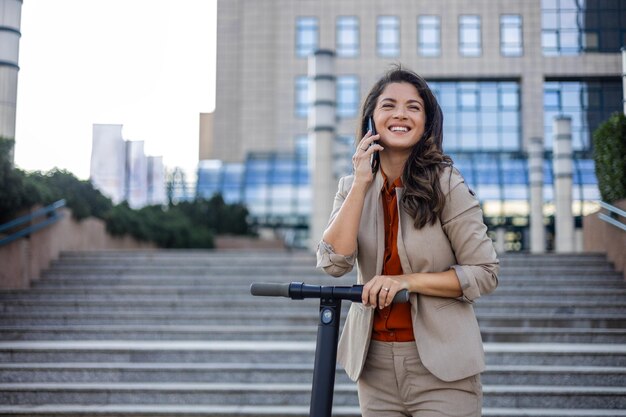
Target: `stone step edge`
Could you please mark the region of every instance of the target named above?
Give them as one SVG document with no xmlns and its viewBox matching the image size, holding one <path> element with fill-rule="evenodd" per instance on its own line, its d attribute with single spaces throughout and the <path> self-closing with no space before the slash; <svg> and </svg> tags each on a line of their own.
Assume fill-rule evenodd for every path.
<svg viewBox="0 0 626 417">
<path fill-rule="evenodd" d="M 50 307 L 54 308 L 69 307 L 73 308 L 82 307 L 101 307 L 110 309 L 114 307 L 140 307 L 169 308 L 181 310 L 186 309 L 191 310 L 198 307 L 209 308 L 220 308 L 214 304 L 218 301 L 228 301 L 218 295 L 214 295 L 210 299 L 198 297 L 181 300 L 159 297 L 149 297 L 131 300 L 133 305 L 129 306 L 129 300 L 99 298 L 49 299 L 0 299 L 0 306 L 25 307 Z M 613 308 L 617 307 L 626 308 L 626 300 L 615 300 L 587 301 L 577 302 L 574 306 L 570 301 L 557 299 L 531 300 L 521 301 L 494 297 L 489 299 L 481 300 L 474 306 L 478 308 L 512 307 L 513 301 L 516 308 L 538 308 L 542 307 L 549 308 Z M 266 300 L 249 297 L 230 297 L 232 303 L 266 306 Z M 274 302 L 270 306 L 282 305 L 281 300 Z M 318 300 L 311 300 L 310 305 Z"/>
<path fill-rule="evenodd" d="M 163 351 L 181 350 L 188 351 L 198 350 L 203 351 L 217 351 L 221 350 L 238 351 L 314 351 L 316 346 L 315 342 L 233 341 L 148 341 L 88 340 L 79 341 L 72 340 L 68 341 L 0 341 L 0 350 L 73 350 L 78 351 L 87 349 L 105 351 L 115 350 L 136 351 L 156 350 Z M 563 343 L 494 343 L 488 342 L 483 344 L 486 353 L 587 353 L 626 354 L 626 344 Z"/>
<path fill-rule="evenodd" d="M 251 363 L 199 363 L 177 362 L 158 363 L 148 362 L 120 363 L 68 362 L 49 363 L 43 362 L 39 363 L 21 362 L 19 363 L 0 363 L 0 371 L 7 370 L 93 370 L 101 371 L 106 370 L 162 371 L 219 371 L 223 372 L 246 371 L 267 371 L 278 372 L 282 371 L 305 372 L 313 372 L 313 366 L 309 364 L 273 364 Z M 503 372 L 516 372 L 550 374 L 566 372 L 572 374 L 597 373 L 608 374 L 626 374 L 626 367 L 614 366 L 577 366 L 573 365 L 567 366 L 532 365 L 487 365 L 484 373 Z M 337 373 L 343 373 L 342 369 L 337 366 Z"/>
<path fill-rule="evenodd" d="M 107 416 L 169 416 L 184 417 L 189 416 L 220 417 L 226 416 L 247 417 L 269 416 L 276 417 L 309 417 L 309 406 L 242 406 L 198 405 L 92 405 L 78 405 L 68 404 L 66 405 L 23 406 L 0 406 L 0 415 L 31 415 L 82 416 L 88 415 Z M 626 417 L 626 410 L 574 409 L 566 409 L 526 408 L 521 409 L 505 408 L 483 408 L 482 415 L 486 417 L 498 416 L 519 417 Z M 347 407 L 333 407 L 333 416 L 359 417 L 361 413 L 358 407 Z"/>
<path fill-rule="evenodd" d="M 143 325 L 123 324 L 116 325 L 104 324 L 100 325 L 96 324 L 89 325 L 85 324 L 51 325 L 46 326 L 33 324 L 23 324 L 19 325 L 0 325 L 0 332 L 13 332 L 17 331 L 24 332 L 95 332 L 99 333 L 106 332 L 136 332 L 140 333 L 153 332 L 182 333 L 204 333 L 208 332 L 231 333 L 256 333 L 261 332 L 266 333 L 270 332 L 274 333 L 283 332 L 291 334 L 296 333 L 305 333 L 315 334 L 318 330 L 314 327 L 305 327 L 294 325 L 273 325 L 269 326 L 247 325 L 182 325 L 178 324 L 164 325 L 147 324 Z M 626 328 L 568 327 L 537 327 L 529 328 L 481 326 L 481 333 L 547 334 L 578 334 L 609 335 L 626 335 Z"/>
<path fill-rule="evenodd" d="M 0 318 L 4 320 L 43 319 L 97 319 L 114 317 L 118 319 L 152 319 L 175 320 L 210 320 L 225 319 L 232 320 L 270 318 L 276 318 L 282 320 L 316 320 L 316 315 L 307 310 L 301 310 L 289 311 L 289 315 L 285 317 L 277 317 L 275 309 L 252 312 L 237 312 L 236 315 L 222 308 L 216 308 L 212 310 L 194 311 L 177 311 L 175 316 L 162 311 L 129 311 L 125 310 L 119 311 L 112 310 L 106 311 L 91 311 L 83 312 L 72 310 L 63 311 L 35 312 L 26 311 L 22 312 L 3 312 Z M 579 322 L 585 320 L 626 321 L 626 312 L 620 313 L 586 313 L 582 314 L 560 313 L 527 313 L 514 316 L 504 312 L 489 312 L 477 311 L 477 320 L 500 320 L 512 322 L 527 320 Z M 307 305 L 313 309 L 316 306 Z"/>
<path fill-rule="evenodd" d="M 0 383 L 0 392 L 41 391 L 55 392 L 66 391 L 85 392 L 110 391 L 154 391 L 181 392 L 206 392 L 206 391 L 227 393 L 240 392 L 263 392 L 269 395 L 276 393 L 294 392 L 299 393 L 311 391 L 311 385 L 307 383 L 170 383 L 98 383 Z M 535 385 L 483 385 L 483 394 L 487 396 L 499 394 L 510 395 L 539 395 L 543 394 L 556 395 L 601 395 L 622 396 L 626 395 L 626 387 L 599 386 L 557 386 Z M 336 384 L 334 388 L 335 393 L 349 393 L 357 391 L 355 384 Z"/>
<path fill-rule="evenodd" d="M 189 405 L 106 405 L 69 405 L 19 406 L 0 406 L 0 415 L 53 416 L 83 415 L 98 416 L 169 416 L 184 417 L 189 416 L 220 417 L 224 416 L 249 417 L 267 416 L 278 417 L 309 417 L 309 406 L 237 406 L 203 405 L 199 406 Z M 496 416 L 523 417 L 626 417 L 626 410 L 586 409 L 553 409 L 537 408 L 533 409 L 491 408 L 483 408 L 482 413 L 484 417 Z M 359 407 L 339 406 L 333 408 L 333 416 L 343 416 L 356 417 L 361 415 Z"/>
</svg>

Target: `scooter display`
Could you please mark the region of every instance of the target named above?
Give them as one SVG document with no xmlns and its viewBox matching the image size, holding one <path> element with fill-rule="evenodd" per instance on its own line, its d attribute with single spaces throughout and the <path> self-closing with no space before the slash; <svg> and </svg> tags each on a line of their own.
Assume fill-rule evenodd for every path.
<svg viewBox="0 0 626 417">
<path fill-rule="evenodd" d="M 361 302 L 363 285 L 343 286 L 327 286 L 311 285 L 300 282 L 293 282 L 289 283 L 251 283 L 250 291 L 253 296 L 261 296 L 286 297 L 295 300 L 301 300 L 307 298 L 320 298 L 319 318 L 312 385 L 310 408 L 310 417 L 331 417 L 334 389 L 336 367 L 337 347 L 338 342 L 342 300 L 348 300 L 354 302 Z M 408 302 L 410 293 L 403 289 L 394 296 L 393 303 Z"/>
</svg>

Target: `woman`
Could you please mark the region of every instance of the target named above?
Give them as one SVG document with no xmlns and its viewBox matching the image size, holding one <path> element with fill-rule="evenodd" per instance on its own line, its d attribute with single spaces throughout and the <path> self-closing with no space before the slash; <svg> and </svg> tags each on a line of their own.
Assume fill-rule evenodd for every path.
<svg viewBox="0 0 626 417">
<path fill-rule="evenodd" d="M 480 416 L 482 404 L 482 389 L 479 375 L 484 369 L 484 355 L 480 333 L 472 305 L 475 299 L 494 290 L 497 285 L 498 260 L 484 223 L 478 201 L 442 149 L 443 115 L 435 97 L 424 80 L 413 72 L 398 67 L 392 69 L 375 84 L 363 103 L 358 135 L 360 139 L 353 157 L 354 174 L 340 180 L 329 224 L 318 247 L 318 266 L 333 276 L 345 275 L 357 264 L 358 282 L 364 284 L 362 303 L 352 303 L 338 347 L 338 360 L 350 377 L 357 382 L 360 406 L 363 416 Z M 393 297 L 401 288 L 411 292 L 410 304 L 390 304 Z M 379 152 L 380 168 L 373 174 L 370 160 L 374 152 Z M 370 116 L 378 133 L 374 135 L 367 128 Z"/>
</svg>

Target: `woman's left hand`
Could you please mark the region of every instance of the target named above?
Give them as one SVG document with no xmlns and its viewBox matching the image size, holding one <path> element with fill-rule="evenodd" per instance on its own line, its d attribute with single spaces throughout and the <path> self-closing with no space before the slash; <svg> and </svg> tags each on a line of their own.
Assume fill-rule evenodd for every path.
<svg viewBox="0 0 626 417">
<path fill-rule="evenodd" d="M 409 289 L 409 284 L 407 280 L 407 276 L 401 275 L 395 275 L 391 276 L 383 275 L 378 275 L 374 277 L 364 285 L 362 295 L 362 301 L 363 305 L 367 306 L 383 308 L 391 304 L 394 297 L 400 290 Z"/>
</svg>

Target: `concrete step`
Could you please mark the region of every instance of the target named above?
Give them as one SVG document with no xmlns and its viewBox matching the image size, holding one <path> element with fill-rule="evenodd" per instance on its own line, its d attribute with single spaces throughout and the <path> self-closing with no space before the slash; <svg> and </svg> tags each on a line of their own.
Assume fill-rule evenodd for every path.
<svg viewBox="0 0 626 417">
<path fill-rule="evenodd" d="M 352 285 L 356 279 L 355 271 L 337 281 L 315 269 L 315 258 L 309 253 L 221 253 L 210 251 L 145 251 L 141 252 L 65 253 L 31 290 L 0 292 L 0 387 L 0 403 L 17 402 L 0 408 L 0 415 L 51 415 L 172 416 L 307 416 L 319 302 L 312 300 L 296 302 L 282 298 L 256 298 L 249 295 L 249 283 L 261 281 L 283 282 L 296 281 L 326 285 Z M 484 416 L 626 416 L 626 285 L 603 256 L 577 254 L 552 256 L 501 256 L 500 285 L 494 294 L 475 302 L 485 345 L 488 370 L 482 375 L 485 392 Z M 334 415 L 359 416 L 353 383 L 339 370 Z"/>
<path fill-rule="evenodd" d="M 99 262 L 106 263 L 114 262 L 125 263 L 160 262 L 203 263 L 229 263 L 233 262 L 259 264 L 265 262 L 274 262 L 278 261 L 296 263 L 310 264 L 315 262 L 315 256 L 307 251 L 295 251 L 291 252 L 271 251 L 258 252 L 252 251 L 246 251 L 244 257 L 240 251 L 235 252 L 219 251 L 199 251 L 195 252 L 170 250 L 161 250 L 148 252 L 126 251 L 78 252 L 68 252 L 62 253 L 57 263 L 74 263 L 78 262 L 95 263 Z M 575 264 L 607 264 L 605 254 L 578 253 L 574 254 L 551 254 L 543 255 L 506 253 L 499 255 L 500 263 L 506 266 L 517 265 L 550 264 L 554 265 Z"/>
<path fill-rule="evenodd" d="M 144 296 L 159 298 L 166 297 L 174 301 L 184 301 L 188 299 L 215 297 L 215 294 L 236 294 L 242 298 L 249 299 L 249 293 L 250 283 L 235 284 L 207 283 L 200 285 L 127 285 L 123 284 L 110 286 L 98 285 L 83 282 L 75 285 L 64 285 L 46 280 L 35 282 L 33 288 L 26 290 L 8 290 L 0 293 L 0 300 L 29 299 L 55 299 L 65 297 L 80 297 L 85 299 L 128 300 L 138 299 Z M 506 287 L 498 287 L 495 293 L 476 301 L 480 305 L 483 301 L 504 298 L 510 299 L 512 303 L 522 300 L 553 300 L 563 302 L 581 303 L 588 302 L 623 302 L 626 298 L 626 283 L 623 289 L 604 288 L 562 288 L 557 291 L 546 291 L 545 287 L 540 286 Z M 258 297 L 264 303 L 286 303 L 284 298 Z M 334 285 L 352 285 L 353 282 L 335 281 Z"/>
<path fill-rule="evenodd" d="M 174 257 L 146 258 L 123 257 L 118 258 L 110 257 L 111 258 L 60 259 L 51 263 L 50 269 L 80 267 L 86 265 L 93 265 L 97 267 L 108 267 L 113 264 L 118 266 L 133 267 L 147 266 L 152 267 L 161 265 L 168 266 L 197 267 L 208 268 L 230 266 L 234 264 L 246 266 L 257 266 L 272 268 L 288 265 L 295 267 L 308 268 L 316 268 L 316 261 L 315 257 L 297 258 L 285 257 L 281 258 L 273 257 L 250 257 L 236 259 L 231 257 L 187 258 Z M 570 268 L 574 267 L 595 268 L 602 270 L 610 270 L 611 265 L 605 258 L 585 259 L 554 259 L 550 258 L 533 260 L 501 258 L 500 265 L 502 269 L 530 267 L 534 269 L 541 268 L 556 268 L 563 267 Z"/>
<path fill-rule="evenodd" d="M 0 384 L 0 403 L 16 405 L 60 404 L 184 404 L 263 405 L 299 406 L 309 404 L 311 388 L 310 384 L 192 383 L 118 383 L 114 384 L 96 383 L 58 383 L 52 384 L 40 383 L 14 384 Z M 564 408 L 591 408 L 622 409 L 626 408 L 626 387 L 592 387 L 584 386 L 553 387 L 517 385 L 483 385 L 484 407 L 534 407 L 549 408 L 557 404 Z M 336 384 L 334 392 L 334 406 L 358 406 L 355 383 L 348 384 Z"/>
<path fill-rule="evenodd" d="M 316 326 L 318 308 L 312 305 L 310 309 L 303 308 L 297 311 L 286 310 L 289 313 L 277 317 L 277 312 L 270 311 L 242 312 L 219 309 L 212 311 L 180 312 L 175 315 L 168 312 L 139 312 L 125 311 L 83 312 L 79 314 L 75 312 L 41 312 L 5 313 L 0 316 L 0 327 L 22 325 L 83 325 L 116 324 L 153 325 L 163 324 L 172 325 L 200 324 L 209 325 L 285 325 Z M 491 327 L 520 327 L 524 328 L 541 327 L 574 328 L 607 328 L 620 329 L 625 327 L 626 315 L 622 314 L 579 314 L 557 313 L 540 314 L 526 313 L 522 315 L 513 316 L 507 313 L 484 313 L 477 311 L 479 325 Z"/>
<path fill-rule="evenodd" d="M 116 417 L 162 417 L 166 416 L 189 417 L 257 417 L 261 416 L 282 417 L 309 417 L 309 406 L 246 406 L 206 405 L 171 405 L 167 404 L 151 405 L 127 405 L 123 404 L 101 405 L 78 405 L 74 404 L 60 405 L 52 405 L 35 406 L 0 406 L 0 416 L 58 417 L 91 417 L 95 416 Z M 537 408 L 493 408 L 485 407 L 482 411 L 483 417 L 626 417 L 626 410 L 587 409 Z M 340 417 L 362 417 L 358 407 L 352 406 L 335 406 L 333 410 L 333 416 Z"/>
<path fill-rule="evenodd" d="M 18 362 L 188 362 L 235 363 L 239 362 L 262 363 L 289 363 L 312 364 L 315 348 L 315 342 L 212 341 L 24 341 L 19 342 L 0 342 L 0 362 L 7 363 Z M 557 344 L 485 343 L 486 363 L 493 365 L 603 366 L 626 367 L 626 345 L 616 344 Z"/>
<path fill-rule="evenodd" d="M 266 325 L 261 327 L 257 325 L 160 325 L 131 325 L 127 324 L 105 325 L 17 325 L 0 327 L 0 340 L 8 341 L 29 340 L 160 340 L 168 341 L 177 340 L 254 340 L 277 341 L 315 341 L 317 328 L 312 326 Z M 539 328 L 493 327 L 481 326 L 483 342 L 522 343 L 626 343 L 626 329 L 580 328 Z"/>
<path fill-rule="evenodd" d="M 319 305 L 319 301 L 307 300 L 303 303 L 272 297 L 253 297 L 249 295 L 241 295 L 226 298 L 221 295 L 214 294 L 201 298 L 187 298 L 183 300 L 149 297 L 130 299 L 100 299 L 58 298 L 27 300 L 0 300 L 0 313 L 16 313 L 32 311 L 42 312 L 71 313 L 95 312 L 112 313 L 121 311 L 132 312 L 169 312 L 173 314 L 204 311 L 208 313 L 225 308 L 246 312 L 267 309 L 284 313 L 297 312 L 312 305 Z M 474 306 L 476 313 L 541 314 L 594 314 L 601 313 L 626 315 L 626 298 L 622 301 L 603 300 L 599 302 L 593 301 L 584 301 L 574 304 L 568 301 L 550 299 L 544 300 L 531 299 L 511 300 L 507 298 L 493 296 L 477 301 Z"/>
<path fill-rule="evenodd" d="M 200 290 L 209 290 L 215 287 L 223 287 L 224 280 L 209 276 L 203 277 L 179 276 L 173 275 L 168 277 L 142 276 L 130 276 L 114 278 L 109 276 L 93 277 L 46 277 L 44 281 L 40 281 L 33 284 L 36 289 L 51 288 L 74 287 L 86 288 L 147 287 L 178 288 L 182 290 L 194 287 Z M 508 279 L 501 278 L 494 296 L 505 292 L 516 291 L 531 292 L 539 295 L 562 291 L 566 294 L 583 293 L 588 290 L 592 294 L 614 291 L 620 294 L 626 294 L 626 285 L 618 279 L 604 280 L 585 279 L 581 281 L 552 280 L 545 282 L 540 280 Z M 356 279 L 348 279 L 334 280 L 308 275 L 310 276 L 286 276 L 282 278 L 277 276 L 229 276 L 229 284 L 234 286 L 229 292 L 238 291 L 242 294 L 249 294 L 249 285 L 254 282 L 275 282 L 279 283 L 298 282 L 315 285 L 329 285 L 350 286 L 356 283 Z"/>
<path fill-rule="evenodd" d="M 0 382 L 5 383 L 135 383 L 151 381 L 162 381 L 186 383 L 209 383 L 217 381 L 224 383 L 304 383 L 311 384 L 313 369 L 311 365 L 291 364 L 280 365 L 274 364 L 242 363 L 225 364 L 220 363 L 46 363 L 0 363 Z M 491 365 L 481 376 L 484 385 L 543 385 L 582 386 L 626 386 L 626 367 L 563 366 L 523 366 Z M 338 368 L 336 374 L 336 382 L 348 384 L 351 382 L 343 370 Z"/>
<path fill-rule="evenodd" d="M 93 267 L 84 265 L 56 267 L 43 272 L 41 277 L 52 278 L 61 276 L 106 277 L 152 276 L 157 277 L 169 276 L 173 277 L 188 276 L 203 277 L 207 276 L 220 277 L 253 277 L 257 276 L 272 277 L 300 277 L 323 276 L 323 271 L 316 269 L 314 264 L 308 267 L 285 265 L 267 267 L 251 265 L 250 266 L 242 265 L 234 268 L 230 265 L 205 267 L 201 266 L 178 266 L 169 265 L 141 266 L 97 266 Z M 537 277 L 545 280 L 564 279 L 593 279 L 599 275 L 608 277 L 619 278 L 620 274 L 615 271 L 610 265 L 592 267 L 586 266 L 571 267 L 557 266 L 547 266 L 531 267 L 523 266 L 507 268 L 502 274 L 506 277 Z"/>
</svg>

